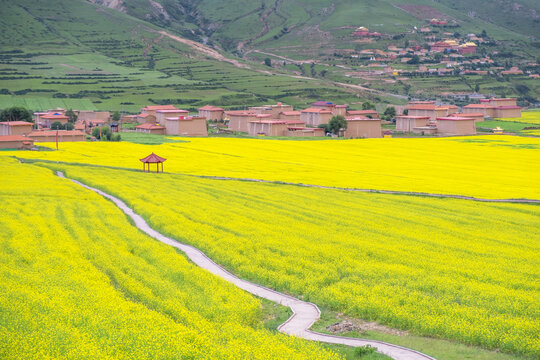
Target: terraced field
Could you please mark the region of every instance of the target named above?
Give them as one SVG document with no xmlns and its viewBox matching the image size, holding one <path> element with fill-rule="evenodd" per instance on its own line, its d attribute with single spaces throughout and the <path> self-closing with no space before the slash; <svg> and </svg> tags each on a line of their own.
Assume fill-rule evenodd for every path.
<svg viewBox="0 0 540 360">
<path fill-rule="evenodd" d="M 260 301 L 189 263 L 184 256 L 144 235 L 130 224 L 119 209 L 101 197 L 57 177 L 50 170 L 5 159 L 0 163 L 2 214 L 0 226 L 0 357 L 4 359 L 181 359 L 235 359 L 239 358 L 262 359 L 288 358 L 293 359 L 335 359 L 338 355 L 315 344 L 263 330 Z"/>
</svg>

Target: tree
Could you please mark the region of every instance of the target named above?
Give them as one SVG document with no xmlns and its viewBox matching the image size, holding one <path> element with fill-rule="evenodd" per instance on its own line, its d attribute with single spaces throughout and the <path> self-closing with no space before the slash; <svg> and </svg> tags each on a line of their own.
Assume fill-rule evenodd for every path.
<svg viewBox="0 0 540 360">
<path fill-rule="evenodd" d="M 376 109 L 374 104 L 371 103 L 367 101 L 367 102 L 362 103 L 362 109 L 365 110 L 374 110 Z"/>
<path fill-rule="evenodd" d="M 329 122 L 327 128 L 328 132 L 330 132 L 336 135 L 340 133 L 338 132 L 342 129 L 346 130 L 347 128 L 347 121 L 346 121 L 344 116 L 340 115 L 336 115 L 338 116 L 333 116 Z"/>
<path fill-rule="evenodd" d="M 68 122 L 71 123 L 75 123 L 77 120 L 78 116 L 74 113 L 72 109 L 68 109 L 65 114 L 68 118 Z"/>
<path fill-rule="evenodd" d="M 111 130 L 108 126 L 104 126 L 102 127 L 98 127 L 94 128 L 92 132 L 92 136 L 100 140 L 109 141 L 118 141 L 122 140 L 120 134 L 113 134 Z"/>
<path fill-rule="evenodd" d="M 51 130 L 62 130 L 64 129 L 64 125 L 60 122 L 56 121 L 51 124 Z"/>
<path fill-rule="evenodd" d="M 386 108 L 383 114 L 383 116 L 385 119 L 385 120 L 389 121 L 395 117 L 396 115 L 396 111 L 395 107 L 391 106 Z"/>
<path fill-rule="evenodd" d="M 486 30 L 482 30 L 481 36 L 482 38 L 486 38 L 487 36 L 487 34 Z"/>
<path fill-rule="evenodd" d="M 272 63 L 270 58 L 265 58 L 264 60 L 264 64 L 269 67 L 272 67 Z"/>
<path fill-rule="evenodd" d="M 6 108 L 0 112 L 0 121 L 21 121 L 32 122 L 32 114 L 27 108 L 21 107 L 13 106 L 15 107 Z"/>
<path fill-rule="evenodd" d="M 64 124 L 63 128 L 66 130 L 73 130 L 74 128 L 74 127 L 73 123 L 69 122 L 65 123 L 67 124 Z"/>
<path fill-rule="evenodd" d="M 413 55 L 411 59 L 407 61 L 407 64 L 419 64 L 420 62 L 420 57 L 417 55 Z"/>
<path fill-rule="evenodd" d="M 115 111 L 112 116 L 112 121 L 115 122 L 119 122 L 121 117 L 120 113 L 117 111 Z"/>
<path fill-rule="evenodd" d="M 475 85 L 475 93 L 479 93 L 480 91 L 480 87 L 478 83 Z"/>
</svg>

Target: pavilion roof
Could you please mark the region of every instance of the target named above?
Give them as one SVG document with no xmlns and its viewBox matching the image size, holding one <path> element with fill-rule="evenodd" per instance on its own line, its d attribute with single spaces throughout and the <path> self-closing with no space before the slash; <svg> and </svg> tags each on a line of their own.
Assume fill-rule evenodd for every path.
<svg viewBox="0 0 540 360">
<path fill-rule="evenodd" d="M 146 157 L 142 159 L 140 159 L 141 162 L 146 163 L 161 163 L 167 160 L 153 153 L 152 153 Z"/>
</svg>

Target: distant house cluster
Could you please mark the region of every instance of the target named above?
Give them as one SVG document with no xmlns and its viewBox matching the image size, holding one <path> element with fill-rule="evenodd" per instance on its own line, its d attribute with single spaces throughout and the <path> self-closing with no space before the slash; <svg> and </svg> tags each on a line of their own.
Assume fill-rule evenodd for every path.
<svg viewBox="0 0 540 360">
<path fill-rule="evenodd" d="M 470 104 L 463 107 L 462 112 L 459 112 L 459 108 L 454 105 L 436 105 L 434 101 L 415 101 L 409 102 L 406 108 L 408 115 L 400 115 L 396 117 L 396 131 L 429 134 L 454 135 L 472 135 L 476 134 L 476 122 L 484 121 L 487 118 L 504 118 L 521 117 L 521 107 L 516 105 L 516 99 L 502 99 L 492 98 L 490 99 L 482 99 L 479 104 Z"/>
<path fill-rule="evenodd" d="M 145 133 L 167 135 L 198 136 L 207 136 L 206 118 L 201 116 L 190 116 L 189 111 L 185 110 L 179 109 L 172 105 L 158 105 L 154 106 L 147 106 L 141 109 L 141 113 L 130 117 L 135 120 L 140 124 L 135 127 L 136 131 Z"/>
<path fill-rule="evenodd" d="M 326 132 L 318 126 L 329 123 L 333 116 L 343 115 L 347 122 L 347 129 L 342 133 L 347 138 L 365 138 L 382 137 L 381 124 L 378 113 L 374 110 L 362 111 L 347 111 L 347 105 L 341 105 L 325 101 L 317 101 L 308 108 L 299 111 L 295 111 L 292 106 L 280 103 L 255 107 L 251 107 L 247 110 L 233 111 L 223 111 L 223 120 L 228 121 L 228 130 L 233 131 L 246 132 L 251 135 L 303 137 L 324 136 Z M 207 107 L 198 110 L 206 111 Z"/>
</svg>

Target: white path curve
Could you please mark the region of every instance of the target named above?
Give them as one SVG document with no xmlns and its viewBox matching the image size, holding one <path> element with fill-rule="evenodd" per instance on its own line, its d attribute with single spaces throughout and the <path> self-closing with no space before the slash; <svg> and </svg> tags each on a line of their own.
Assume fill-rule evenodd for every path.
<svg viewBox="0 0 540 360">
<path fill-rule="evenodd" d="M 376 347 L 378 352 L 389 356 L 397 360 L 435 360 L 434 358 L 414 350 L 384 342 L 336 336 L 310 331 L 311 326 L 320 318 L 320 310 L 315 304 L 302 301 L 291 296 L 283 294 L 265 287 L 239 278 L 214 262 L 201 251 L 192 246 L 184 244 L 163 235 L 150 227 L 144 219 L 133 211 L 129 206 L 119 199 L 98 189 L 91 187 L 73 179 L 68 179 L 85 188 L 93 191 L 110 200 L 135 222 L 136 227 L 145 233 L 161 242 L 174 247 L 184 252 L 191 261 L 201 268 L 205 269 L 244 290 L 255 295 L 290 308 L 293 314 L 289 319 L 278 327 L 278 331 L 290 335 L 314 341 L 336 344 L 341 344 L 355 347 L 369 345 Z M 59 177 L 66 178 L 61 171 L 57 171 Z"/>
</svg>

